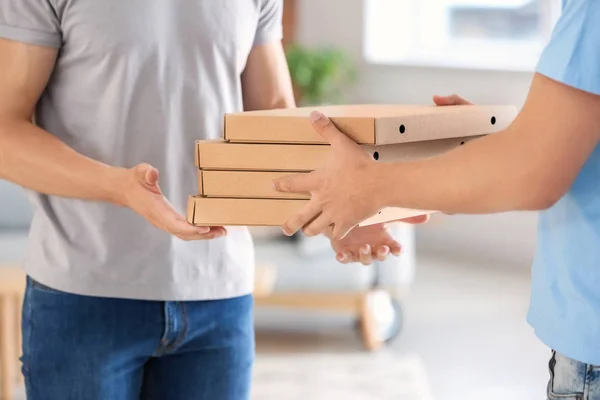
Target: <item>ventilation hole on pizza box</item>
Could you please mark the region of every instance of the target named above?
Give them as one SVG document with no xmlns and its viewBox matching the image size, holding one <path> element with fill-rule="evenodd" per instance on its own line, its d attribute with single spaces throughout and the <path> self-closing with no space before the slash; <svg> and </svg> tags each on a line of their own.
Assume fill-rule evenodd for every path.
<svg viewBox="0 0 600 400">
<path fill-rule="evenodd" d="M 378 215 L 382 214 L 382 211 L 380 211 L 379 210 Z"/>
<path fill-rule="evenodd" d="M 405 126 L 404 125 L 400 125 L 399 130 L 400 134 L 404 134 L 406 130 Z"/>
<path fill-rule="evenodd" d="M 379 160 L 379 154 L 376 150 L 373 155 L 373 157 L 376 161 Z"/>
<path fill-rule="evenodd" d="M 465 144 L 464 140 L 463 142 L 462 140 L 460 143 L 461 146 Z"/>
<path fill-rule="evenodd" d="M 494 125 L 495 125 L 496 121 L 496 117 L 494 116 L 492 116 L 491 120 L 491 124 Z"/>
</svg>

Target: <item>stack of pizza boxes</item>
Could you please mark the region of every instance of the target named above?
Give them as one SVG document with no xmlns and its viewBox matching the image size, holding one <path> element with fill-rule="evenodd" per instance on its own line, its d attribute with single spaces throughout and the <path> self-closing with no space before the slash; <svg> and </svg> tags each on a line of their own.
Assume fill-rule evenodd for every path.
<svg viewBox="0 0 600 400">
<path fill-rule="evenodd" d="M 198 141 L 195 145 L 195 161 L 198 171 L 198 194 L 189 198 L 187 216 L 188 222 L 200 226 L 280 226 L 309 200 L 310 194 L 281 193 L 274 189 L 273 182 L 276 178 L 292 174 L 308 173 L 322 166 L 326 161 L 331 148 L 327 141 L 312 128 L 308 115 L 316 108 L 298 108 L 225 114 L 223 139 L 216 141 Z M 343 106 L 326 106 L 318 108 L 343 132 L 360 145 L 378 162 L 404 162 L 438 156 L 470 141 L 506 128 L 516 116 L 517 110 L 512 106 L 478 106 L 472 105 L 439 107 L 433 106 L 375 105 L 347 105 Z M 433 211 L 395 208 L 385 208 L 360 224 L 364 225 L 397 220 Z"/>
</svg>

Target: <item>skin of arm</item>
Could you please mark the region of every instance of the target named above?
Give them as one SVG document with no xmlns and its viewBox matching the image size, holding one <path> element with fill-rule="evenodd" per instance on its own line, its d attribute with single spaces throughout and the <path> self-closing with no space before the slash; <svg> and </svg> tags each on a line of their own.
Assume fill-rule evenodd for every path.
<svg viewBox="0 0 600 400">
<path fill-rule="evenodd" d="M 109 166 L 78 153 L 50 133 L 38 127 L 32 122 L 35 106 L 46 86 L 53 70 L 58 53 L 56 49 L 42 47 L 1 39 L 0 44 L 0 178 L 40 193 L 56 196 L 106 202 L 131 208 L 155 226 L 184 240 L 200 240 L 223 236 L 227 232 L 222 228 L 196 227 L 188 224 L 184 217 L 179 215 L 163 195 L 158 184 L 158 171 L 147 164 L 142 164 L 130 169 Z"/>
<path fill-rule="evenodd" d="M 436 158 L 406 163 L 377 163 L 357 145 L 339 131 L 328 119 L 317 112 L 312 115 L 314 128 L 328 139 L 333 148 L 326 166 L 306 176 L 285 177 L 275 182 L 276 189 L 286 192 L 311 192 L 312 198 L 308 205 L 285 224 L 284 231 L 289 234 L 303 227 L 312 234 L 318 234 L 334 226 L 334 238 L 343 237 L 360 221 L 389 206 L 435 210 L 447 213 L 481 214 L 521 210 L 542 210 L 551 207 L 567 192 L 585 162 L 600 140 L 600 96 L 581 91 L 536 73 L 525 104 L 515 121 L 505 130 L 474 141 Z"/>
</svg>

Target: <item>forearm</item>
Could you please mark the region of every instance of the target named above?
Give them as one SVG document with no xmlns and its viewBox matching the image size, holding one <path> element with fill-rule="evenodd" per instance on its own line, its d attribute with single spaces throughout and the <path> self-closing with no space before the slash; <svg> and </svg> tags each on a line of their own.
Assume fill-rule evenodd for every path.
<svg viewBox="0 0 600 400">
<path fill-rule="evenodd" d="M 550 207 L 569 190 L 587 159 L 597 146 L 600 140 L 600 97 L 595 95 L 577 90 L 536 73 L 526 102 L 520 114 L 507 130 L 479 139 L 437 158 L 412 163 L 383 165 L 378 167 L 376 184 L 385 204 L 421 209 L 438 210 L 449 213 L 490 213 L 517 210 L 540 210 Z"/>
<path fill-rule="evenodd" d="M 437 158 L 409 163 L 381 164 L 376 173 L 376 182 L 381 182 L 378 189 L 386 206 L 399 206 L 410 208 L 437 210 L 449 213 L 465 213 L 469 214 L 491 213 L 518 210 L 540 210 L 550 206 L 561 197 L 563 190 L 571 179 L 569 170 L 555 171 L 557 165 L 561 166 L 561 156 L 543 141 L 537 142 L 530 140 L 527 134 L 521 134 L 516 127 L 490 136 L 479 139 Z"/>
<path fill-rule="evenodd" d="M 83 199 L 105 201 L 121 205 L 119 182 L 123 181 L 124 169 L 109 166 L 84 156 L 76 152 L 54 136 L 27 121 L 5 121 L 0 124 L 0 179 L 7 180 L 34 191 L 50 195 Z"/>
</svg>

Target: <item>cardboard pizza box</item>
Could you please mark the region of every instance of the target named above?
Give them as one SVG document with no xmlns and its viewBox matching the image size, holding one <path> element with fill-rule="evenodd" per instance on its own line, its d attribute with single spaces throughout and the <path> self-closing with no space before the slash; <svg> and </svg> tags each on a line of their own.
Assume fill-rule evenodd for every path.
<svg viewBox="0 0 600 400">
<path fill-rule="evenodd" d="M 481 135 L 493 133 L 507 128 L 517 115 L 517 107 L 501 105 L 467 105 L 442 107 L 431 105 L 368 105 L 342 105 L 254 111 L 226 114 L 224 121 L 224 137 L 226 141 L 246 143 L 258 142 L 267 143 L 328 143 L 312 127 L 308 118 L 311 111 L 318 110 L 327 115 L 338 128 L 359 144 L 381 145 Z"/>
<path fill-rule="evenodd" d="M 237 198 L 254 198 L 309 199 L 311 194 L 284 193 L 276 191 L 273 184 L 273 180 L 295 173 L 285 172 L 259 171 L 226 171 L 198 170 L 198 182 L 199 194 L 206 197 Z"/>
<path fill-rule="evenodd" d="M 324 165 L 332 146 L 315 144 L 311 145 L 285 144 L 232 143 L 216 140 L 196 141 L 196 166 L 203 170 L 271 171 L 312 171 Z M 471 136 L 421 142 L 375 146 L 363 145 L 364 149 L 373 157 L 380 162 L 393 162 L 417 160 L 437 156 L 479 137 L 480 136 Z"/>
<path fill-rule="evenodd" d="M 210 198 L 199 196 L 189 196 L 186 216 L 189 223 L 199 226 L 281 226 L 296 212 L 306 204 L 309 200 L 291 199 L 260 199 L 238 198 Z M 370 218 L 360 223 L 361 226 L 393 221 L 433 213 L 429 211 L 398 208 L 386 208 Z"/>
</svg>

